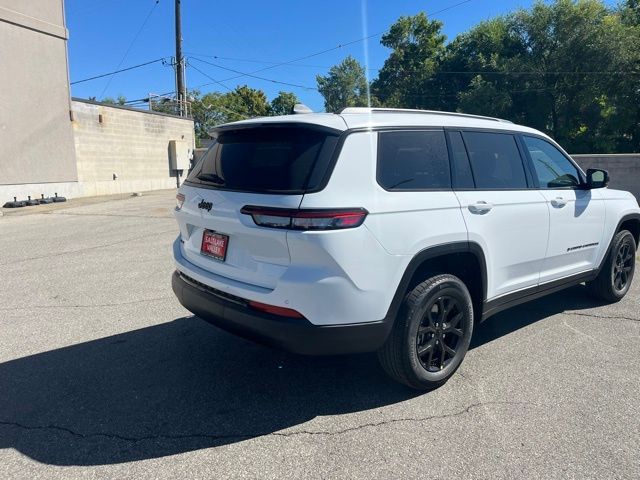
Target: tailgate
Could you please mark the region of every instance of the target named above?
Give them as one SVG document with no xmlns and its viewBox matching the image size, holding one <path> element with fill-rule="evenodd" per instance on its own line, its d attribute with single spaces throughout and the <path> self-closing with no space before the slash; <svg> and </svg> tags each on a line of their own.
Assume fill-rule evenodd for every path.
<svg viewBox="0 0 640 480">
<path fill-rule="evenodd" d="M 302 199 L 302 195 L 273 195 L 257 194 L 191 187 L 184 184 L 180 191 L 185 195 L 185 201 L 181 210 L 174 212 L 180 227 L 182 243 L 182 254 L 190 262 L 210 272 L 238 281 L 271 289 L 275 288 L 277 281 L 285 271 L 290 262 L 285 230 L 257 227 L 250 216 L 241 214 L 240 210 L 243 206 L 253 204 L 270 207 L 291 208 L 298 208 Z M 228 236 L 226 259 L 222 261 L 201 253 L 203 236 L 205 229 Z"/>
</svg>

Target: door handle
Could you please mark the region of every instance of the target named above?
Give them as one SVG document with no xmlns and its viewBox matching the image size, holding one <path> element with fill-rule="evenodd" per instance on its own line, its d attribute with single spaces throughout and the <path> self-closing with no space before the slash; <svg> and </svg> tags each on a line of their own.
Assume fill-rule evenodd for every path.
<svg viewBox="0 0 640 480">
<path fill-rule="evenodd" d="M 567 203 L 567 200 L 562 197 L 555 197 L 557 198 L 551 200 L 551 204 L 555 207 L 560 208 L 564 207 Z"/>
<path fill-rule="evenodd" d="M 493 204 L 483 201 L 479 201 L 477 202 L 469 205 L 468 208 L 470 212 L 474 214 L 478 214 L 482 215 L 487 213 L 493 208 Z"/>
</svg>

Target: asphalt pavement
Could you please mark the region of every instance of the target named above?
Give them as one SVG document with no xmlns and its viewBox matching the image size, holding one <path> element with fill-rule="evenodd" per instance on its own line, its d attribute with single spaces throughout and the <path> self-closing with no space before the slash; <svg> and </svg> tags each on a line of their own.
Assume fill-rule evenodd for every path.
<svg viewBox="0 0 640 480">
<path fill-rule="evenodd" d="M 477 327 L 472 347 L 458 372 L 443 388 L 421 395 L 386 378 L 373 355 L 309 358 L 264 348 L 217 330 L 184 310 L 171 293 L 171 244 L 178 233 L 172 214 L 175 191 L 162 191 L 137 197 L 121 196 L 4 212 L 0 225 L 0 478 L 163 478 L 508 478 L 640 478 L 640 279 L 621 303 L 603 306 L 592 301 L 580 286 L 499 314 Z"/>
</svg>

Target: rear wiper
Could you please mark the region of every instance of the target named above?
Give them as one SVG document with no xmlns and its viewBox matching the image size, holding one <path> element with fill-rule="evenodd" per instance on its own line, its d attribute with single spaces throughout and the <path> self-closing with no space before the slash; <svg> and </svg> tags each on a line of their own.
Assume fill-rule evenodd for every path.
<svg viewBox="0 0 640 480">
<path fill-rule="evenodd" d="M 203 181 L 210 182 L 223 185 L 226 182 L 223 178 L 216 174 L 206 173 L 200 173 L 196 178 Z"/>
</svg>

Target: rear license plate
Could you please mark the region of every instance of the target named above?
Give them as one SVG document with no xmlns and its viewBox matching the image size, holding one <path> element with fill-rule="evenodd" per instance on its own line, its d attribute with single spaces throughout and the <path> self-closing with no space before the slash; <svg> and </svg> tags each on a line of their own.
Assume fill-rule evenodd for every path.
<svg viewBox="0 0 640 480">
<path fill-rule="evenodd" d="M 202 240 L 201 249 L 201 253 L 221 261 L 225 261 L 228 246 L 229 236 L 208 230 L 204 230 Z"/>
</svg>

